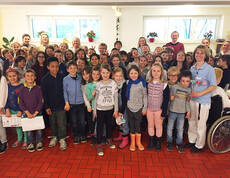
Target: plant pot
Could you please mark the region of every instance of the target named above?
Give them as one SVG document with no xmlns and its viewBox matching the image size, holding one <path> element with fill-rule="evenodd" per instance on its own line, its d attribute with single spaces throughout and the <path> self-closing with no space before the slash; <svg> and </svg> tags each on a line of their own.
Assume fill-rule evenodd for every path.
<svg viewBox="0 0 230 178">
<path fill-rule="evenodd" d="M 153 43 L 155 39 L 153 38 L 149 38 L 149 40 L 152 44 Z"/>
<path fill-rule="evenodd" d="M 93 38 L 88 38 L 89 43 L 90 42 L 93 42 Z"/>
</svg>

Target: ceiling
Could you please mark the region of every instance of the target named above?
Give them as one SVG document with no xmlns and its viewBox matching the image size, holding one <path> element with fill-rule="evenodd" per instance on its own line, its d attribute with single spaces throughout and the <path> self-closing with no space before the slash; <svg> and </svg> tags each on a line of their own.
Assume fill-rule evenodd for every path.
<svg viewBox="0 0 230 178">
<path fill-rule="evenodd" d="M 223 0 L 219 1 L 211 0 L 172 0 L 174 1 L 166 0 L 106 0 L 57 0 L 0 0 L 0 5 L 84 5 L 105 6 L 109 6 L 114 5 L 119 6 L 123 6 L 132 5 L 130 6 L 141 5 L 222 5 L 220 6 L 226 5 L 230 5 L 230 0 Z"/>
</svg>

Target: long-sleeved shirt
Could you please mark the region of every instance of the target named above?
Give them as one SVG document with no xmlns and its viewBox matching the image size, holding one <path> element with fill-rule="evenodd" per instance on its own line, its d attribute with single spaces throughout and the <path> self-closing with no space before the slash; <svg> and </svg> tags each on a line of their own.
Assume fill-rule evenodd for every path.
<svg viewBox="0 0 230 178">
<path fill-rule="evenodd" d="M 44 105 L 46 109 L 51 109 L 51 111 L 59 111 L 64 110 L 65 100 L 64 102 L 63 89 L 63 77 L 61 74 L 57 74 L 56 78 L 49 73 L 47 73 L 42 79 L 42 90 L 44 101 Z"/>
<path fill-rule="evenodd" d="M 25 112 L 27 110 L 32 114 L 34 114 L 37 110 L 37 112 L 41 112 L 43 105 L 43 97 L 41 88 L 38 85 L 34 84 L 35 85 L 31 88 L 28 88 L 26 82 L 25 82 L 24 86 L 19 89 L 19 105 L 22 111 Z"/>
<path fill-rule="evenodd" d="M 82 80 L 80 76 L 77 76 L 76 79 L 73 78 L 69 75 L 63 79 L 63 86 L 64 96 L 65 102 L 69 101 L 69 104 L 75 104 L 73 105 L 82 104 L 84 103 L 83 95 L 81 87 L 81 80 Z"/>
<path fill-rule="evenodd" d="M 93 82 L 91 83 L 89 83 L 86 85 L 87 97 L 91 104 L 92 110 L 94 108 L 94 104 L 95 96 L 92 96 L 92 91 L 94 91 L 97 86 L 97 83 Z"/>
<path fill-rule="evenodd" d="M 6 101 L 7 101 L 8 91 L 8 87 L 6 79 L 3 75 L 0 80 L 0 92 L 1 90 L 0 95 L 0 109 L 5 107 Z"/>
<path fill-rule="evenodd" d="M 91 108 L 90 102 L 89 101 L 87 97 L 87 93 L 86 86 L 88 85 L 81 85 L 82 90 L 83 94 L 84 101 L 87 108 L 87 109 Z"/>
</svg>

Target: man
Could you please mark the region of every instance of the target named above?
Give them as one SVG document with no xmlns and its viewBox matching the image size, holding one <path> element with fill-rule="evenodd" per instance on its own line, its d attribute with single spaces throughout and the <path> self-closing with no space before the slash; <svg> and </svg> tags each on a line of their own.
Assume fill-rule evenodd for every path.
<svg viewBox="0 0 230 178">
<path fill-rule="evenodd" d="M 30 35 L 28 34 L 24 34 L 22 35 L 22 39 L 23 43 L 22 46 L 30 47 Z"/>
</svg>

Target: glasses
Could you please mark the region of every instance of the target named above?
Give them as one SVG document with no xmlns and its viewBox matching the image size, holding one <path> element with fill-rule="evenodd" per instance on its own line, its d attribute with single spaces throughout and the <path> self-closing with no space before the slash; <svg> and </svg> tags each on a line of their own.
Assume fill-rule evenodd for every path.
<svg viewBox="0 0 230 178">
<path fill-rule="evenodd" d="M 45 56 L 38 56 L 38 58 L 45 58 Z"/>
<path fill-rule="evenodd" d="M 177 77 L 179 75 L 167 75 L 170 77 Z"/>
</svg>

